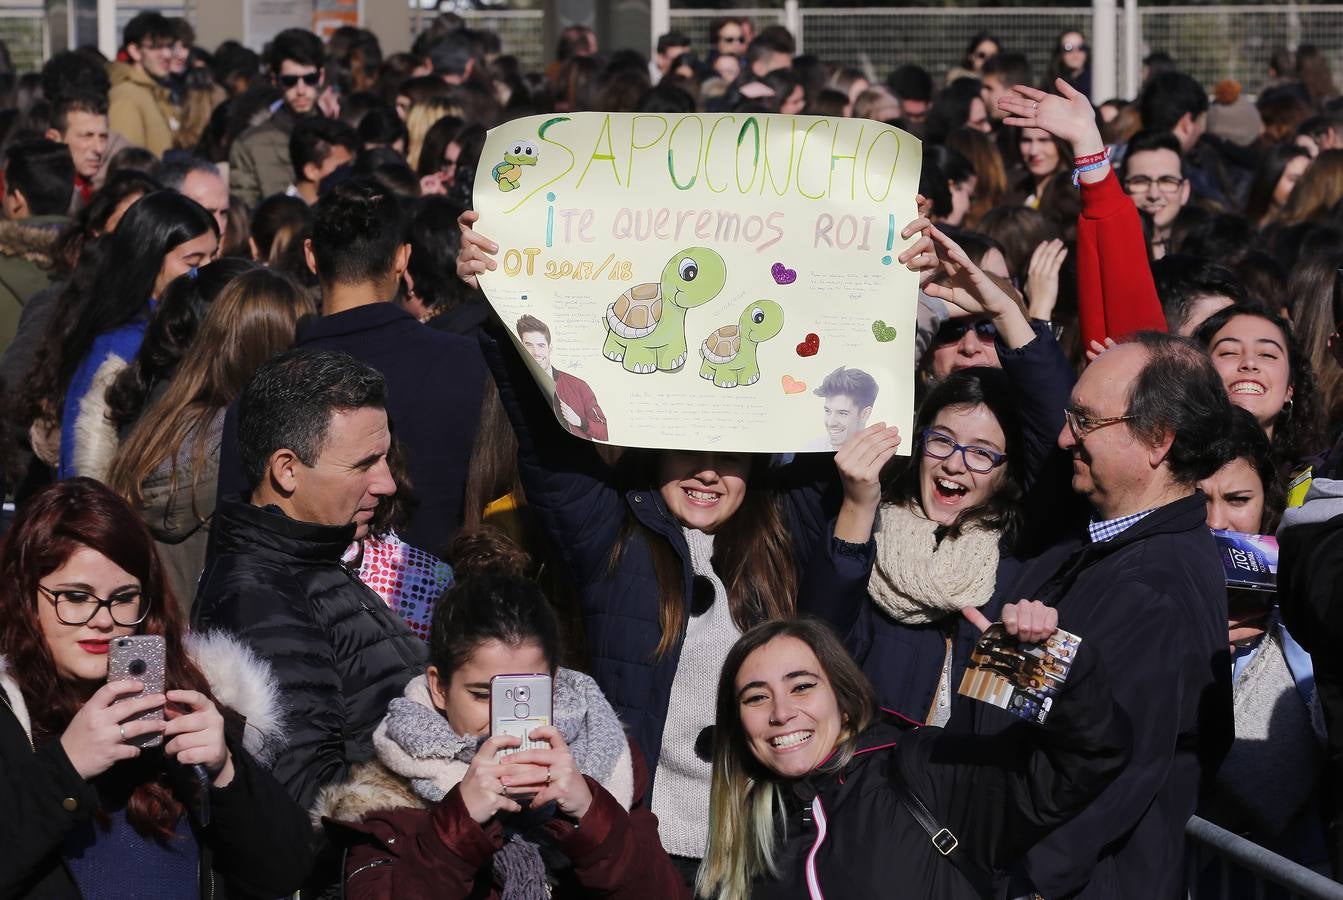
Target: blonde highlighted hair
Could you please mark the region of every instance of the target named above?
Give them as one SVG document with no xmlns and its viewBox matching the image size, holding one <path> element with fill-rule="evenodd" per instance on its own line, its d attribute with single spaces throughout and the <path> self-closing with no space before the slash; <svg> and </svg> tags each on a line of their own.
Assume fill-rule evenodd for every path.
<svg viewBox="0 0 1343 900">
<path fill-rule="evenodd" d="M 816 656 L 823 676 L 835 697 L 841 723 L 836 746 L 823 765 L 825 772 L 843 769 L 853 758 L 860 738 L 876 717 L 878 700 L 870 683 L 829 627 L 815 618 L 795 618 L 766 621 L 746 631 L 727 654 L 717 689 L 708 842 L 696 883 L 697 894 L 722 900 L 748 900 L 753 880 L 761 876 L 780 877 L 774 851 L 786 828 L 780 779 L 754 757 L 741 717 L 737 676 L 746 659 L 758 649 L 779 638 L 793 638 L 804 642 Z"/>
</svg>

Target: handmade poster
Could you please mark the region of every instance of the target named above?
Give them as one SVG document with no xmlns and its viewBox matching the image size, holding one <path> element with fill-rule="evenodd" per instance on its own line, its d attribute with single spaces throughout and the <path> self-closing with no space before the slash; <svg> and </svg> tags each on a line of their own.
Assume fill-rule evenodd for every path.
<svg viewBox="0 0 1343 900">
<path fill-rule="evenodd" d="M 486 296 L 506 324 L 564 427 L 580 437 L 627 446 L 751 452 L 832 451 L 867 424 L 885 421 L 906 433 L 901 452 L 911 446 L 917 277 L 896 260 L 909 243 L 899 233 L 915 217 L 922 145 L 907 132 L 869 120 L 757 114 L 576 114 L 523 117 L 489 131 L 473 188 L 479 231 L 499 243 L 498 269 L 479 278 Z"/>
<path fill-rule="evenodd" d="M 1212 533 L 1218 546 L 1222 559 L 1228 587 L 1270 592 L 1275 592 L 1279 551 L 1276 536 L 1243 533 L 1214 529 Z"/>
<path fill-rule="evenodd" d="M 1004 709 L 1026 720 L 1043 724 L 1069 672 L 1081 641 L 1077 635 L 1058 629 L 1044 642 L 1039 644 L 1023 643 L 1007 634 L 1002 623 L 995 623 L 985 630 L 972 653 L 958 693 Z"/>
</svg>

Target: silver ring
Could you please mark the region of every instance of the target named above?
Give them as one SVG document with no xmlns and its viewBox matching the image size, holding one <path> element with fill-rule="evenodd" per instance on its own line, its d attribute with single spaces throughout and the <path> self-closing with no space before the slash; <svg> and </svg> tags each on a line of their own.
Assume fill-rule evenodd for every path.
<svg viewBox="0 0 1343 900">
<path fill-rule="evenodd" d="M 551 781 L 551 774 L 549 770 L 548 769 L 545 783 L 548 785 Z"/>
<path fill-rule="evenodd" d="M 500 781 L 499 792 L 500 796 L 506 795 L 507 789 L 505 785 Z"/>
<path fill-rule="evenodd" d="M 124 725 L 118 725 L 121 739 L 123 743 L 127 740 L 126 736 L 124 732 Z"/>
</svg>

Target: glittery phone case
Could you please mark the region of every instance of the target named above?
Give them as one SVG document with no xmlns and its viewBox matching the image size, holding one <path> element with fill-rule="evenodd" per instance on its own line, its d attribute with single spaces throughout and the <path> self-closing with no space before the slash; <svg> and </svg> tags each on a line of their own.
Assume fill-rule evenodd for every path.
<svg viewBox="0 0 1343 900">
<path fill-rule="evenodd" d="M 165 648 L 163 636 L 158 635 L 136 635 L 113 639 L 109 649 L 108 682 L 133 679 L 141 681 L 145 687 L 141 692 L 122 696 L 116 702 L 126 702 L 148 694 L 163 694 L 165 687 Z M 129 739 L 127 743 L 141 747 L 156 747 L 162 743 L 162 735 L 156 732 Z M 161 720 L 165 717 L 163 707 L 158 707 L 127 720 L 126 723 L 142 720 Z"/>
</svg>

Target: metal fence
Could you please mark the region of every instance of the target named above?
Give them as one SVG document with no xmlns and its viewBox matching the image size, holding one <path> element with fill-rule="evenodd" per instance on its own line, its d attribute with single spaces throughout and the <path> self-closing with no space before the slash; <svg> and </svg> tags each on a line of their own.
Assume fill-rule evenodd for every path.
<svg viewBox="0 0 1343 900">
<path fill-rule="evenodd" d="M 1343 885 L 1201 818 L 1194 816 L 1186 825 L 1186 893 L 1189 900 L 1327 900 L 1343 900 Z"/>
<path fill-rule="evenodd" d="M 961 59 L 968 36 L 982 29 L 996 34 L 1006 49 L 1026 53 L 1039 77 L 1043 75 L 1058 35 L 1068 29 L 1090 34 L 1095 23 L 1091 6 L 1066 7 L 812 8 L 672 8 L 669 13 L 670 27 L 685 32 L 700 47 L 708 47 L 709 22 L 722 15 L 748 16 L 758 25 L 785 24 L 794 32 L 802 51 L 828 62 L 863 67 L 879 78 L 904 63 L 924 65 L 939 81 Z M 1334 70 L 1343 76 L 1343 5 L 1285 5 L 1180 6 L 1140 8 L 1133 72 L 1139 71 L 1141 57 L 1156 51 L 1168 52 L 1209 90 L 1220 78 L 1235 78 L 1253 92 L 1266 79 L 1268 58 L 1274 49 L 1311 42 L 1322 49 Z M 475 26 L 498 30 L 507 52 L 517 55 L 529 66 L 541 65 L 548 50 L 542 45 L 541 10 L 465 14 Z M 1124 85 L 1130 62 L 1124 58 L 1126 18 L 1121 8 L 1114 13 L 1120 53 L 1118 84 Z"/>
</svg>

